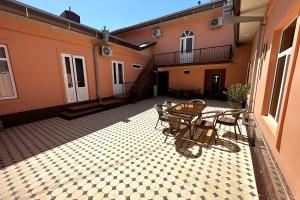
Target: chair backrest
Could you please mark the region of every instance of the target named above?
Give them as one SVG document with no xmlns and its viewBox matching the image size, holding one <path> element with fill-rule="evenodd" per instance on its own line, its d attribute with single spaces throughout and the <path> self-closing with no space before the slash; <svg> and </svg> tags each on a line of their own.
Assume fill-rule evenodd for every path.
<svg viewBox="0 0 300 200">
<path fill-rule="evenodd" d="M 198 99 L 192 99 L 194 100 L 190 100 L 189 103 L 196 103 L 205 105 L 206 104 L 204 100 Z"/>
<path fill-rule="evenodd" d="M 225 115 L 231 115 L 234 119 L 236 123 L 237 121 L 240 117 L 241 114 L 246 112 L 246 109 L 235 109 L 233 110 L 229 110 L 224 112 Z"/>
<path fill-rule="evenodd" d="M 157 111 L 159 116 L 160 117 L 164 115 L 165 113 L 166 115 L 166 113 L 163 108 L 167 106 L 166 105 L 160 104 L 155 104 L 154 107 Z"/>
<path fill-rule="evenodd" d="M 203 112 L 201 117 L 199 118 L 203 120 L 204 119 L 212 119 L 213 125 L 214 127 L 219 116 L 220 116 L 224 113 L 221 111 L 211 111 L 209 112 Z"/>
</svg>

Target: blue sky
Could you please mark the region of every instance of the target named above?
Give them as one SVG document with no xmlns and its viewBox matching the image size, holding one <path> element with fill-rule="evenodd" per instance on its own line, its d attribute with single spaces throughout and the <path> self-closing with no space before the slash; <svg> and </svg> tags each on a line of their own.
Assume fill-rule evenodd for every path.
<svg viewBox="0 0 300 200">
<path fill-rule="evenodd" d="M 131 25 L 168 14 L 191 7 L 196 6 L 198 1 L 199 0 L 19 0 L 19 1 L 49 12 L 58 15 L 60 15 L 66 8 L 67 10 L 70 5 L 72 10 L 81 16 L 81 23 L 99 29 L 105 25 L 110 31 L 130 25 Z M 210 0 L 201 0 L 202 3 L 208 2 Z"/>
</svg>

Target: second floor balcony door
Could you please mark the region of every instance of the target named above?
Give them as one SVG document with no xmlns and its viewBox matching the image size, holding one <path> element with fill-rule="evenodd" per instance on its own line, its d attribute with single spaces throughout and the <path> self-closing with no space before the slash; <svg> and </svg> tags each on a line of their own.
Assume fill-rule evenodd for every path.
<svg viewBox="0 0 300 200">
<path fill-rule="evenodd" d="M 194 40 L 194 34 L 191 30 L 187 30 L 182 33 L 180 40 L 180 63 L 193 63 L 193 58 Z"/>
</svg>

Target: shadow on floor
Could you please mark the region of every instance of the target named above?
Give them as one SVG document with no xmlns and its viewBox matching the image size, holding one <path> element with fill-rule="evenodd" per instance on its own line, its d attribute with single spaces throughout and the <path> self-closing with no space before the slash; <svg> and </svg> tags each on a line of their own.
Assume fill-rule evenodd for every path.
<svg viewBox="0 0 300 200">
<path fill-rule="evenodd" d="M 130 118 L 152 108 L 153 108 L 153 99 L 150 101 L 145 100 L 134 104 L 131 104 L 102 112 L 76 119 L 68 121 L 58 117 L 52 118 L 46 120 L 38 121 L 9 128 L 4 130 L 0 134 L 0 169 L 2 169 L 47 151 L 88 135 L 92 133 L 110 126 L 119 122 L 129 122 Z M 157 103 L 163 102 L 164 98 L 157 98 Z"/>
</svg>

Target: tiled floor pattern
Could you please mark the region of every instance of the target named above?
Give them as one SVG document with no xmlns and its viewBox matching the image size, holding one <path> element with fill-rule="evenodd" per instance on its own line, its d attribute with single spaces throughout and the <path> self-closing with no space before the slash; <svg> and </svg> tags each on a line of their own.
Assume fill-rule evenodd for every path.
<svg viewBox="0 0 300 200">
<path fill-rule="evenodd" d="M 247 199 L 258 199 L 257 191 L 249 148 L 245 139 L 245 127 L 241 127 L 244 136 L 235 141 L 230 128 L 222 126 L 219 132 L 221 139 L 217 145 L 211 145 L 203 147 L 191 142 L 169 138 L 166 143 L 163 142 L 165 137 L 160 131 L 165 127 L 160 125 L 156 131 L 154 127 L 157 119 L 157 114 L 153 107 L 154 103 L 162 103 L 166 98 L 159 97 L 95 114 L 71 121 L 55 118 L 23 125 L 7 129 L 0 133 L 0 199 L 7 199 L 210 199 Z M 209 101 L 207 110 L 225 109 L 226 103 L 214 101 Z"/>
</svg>

